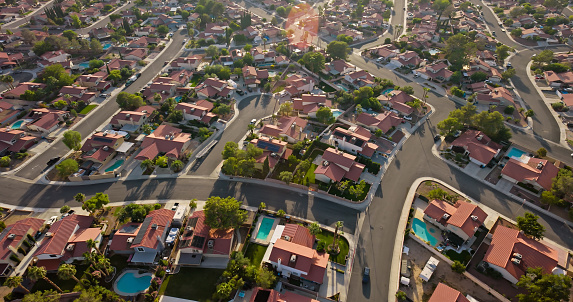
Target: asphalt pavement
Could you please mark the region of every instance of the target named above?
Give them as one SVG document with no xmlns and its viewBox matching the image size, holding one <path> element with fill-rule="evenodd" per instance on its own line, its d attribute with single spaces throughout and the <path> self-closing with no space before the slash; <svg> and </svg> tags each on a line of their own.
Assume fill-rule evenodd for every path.
<svg viewBox="0 0 573 302">
<path fill-rule="evenodd" d="M 130 93 L 138 92 L 161 71 L 164 66 L 164 62 L 172 60 L 175 55 L 181 50 L 183 41 L 186 35 L 185 30 L 178 30 L 172 37 L 173 41 L 147 68 L 137 80 L 123 91 Z M 17 176 L 29 179 L 34 179 L 40 175 L 41 171 L 45 168 L 47 163 L 51 158 L 64 156 L 69 150 L 61 140 L 56 142 L 47 150 L 28 163 L 28 164 L 15 174 Z M 97 110 L 90 114 L 88 120 L 82 123 L 80 127 L 73 129 L 81 133 L 83 139 L 88 136 L 108 119 L 116 113 L 119 108 L 114 97 L 103 104 L 98 106 Z"/>
</svg>

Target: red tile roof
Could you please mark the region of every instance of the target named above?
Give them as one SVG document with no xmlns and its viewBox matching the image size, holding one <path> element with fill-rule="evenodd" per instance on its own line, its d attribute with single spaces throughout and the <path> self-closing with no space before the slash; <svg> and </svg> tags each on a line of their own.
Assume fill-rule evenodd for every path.
<svg viewBox="0 0 573 302">
<path fill-rule="evenodd" d="M 281 265 L 288 266 L 307 273 L 307 275 L 302 275 L 303 278 L 322 284 L 329 257 L 327 253 L 319 253 L 314 249 L 294 243 L 286 241 L 282 239 L 278 239 L 274 244 L 268 260 L 277 263 L 281 260 Z M 296 257 L 295 261 L 289 261 L 294 254 Z"/>
<path fill-rule="evenodd" d="M 182 133 L 182 130 L 168 125 L 160 125 L 154 132 L 146 136 L 142 144 L 142 149 L 136 158 L 137 160 L 152 159 L 161 152 L 166 153 L 168 156 L 178 158 L 186 142 L 191 139 L 191 135 L 187 133 Z"/>
<path fill-rule="evenodd" d="M 458 291 L 440 282 L 433 293 L 428 302 L 471 302 Z"/>
<path fill-rule="evenodd" d="M 167 209 L 159 209 L 150 212 L 146 217 L 146 220 L 150 218 L 149 228 L 144 230 L 140 229 L 140 233 L 142 230 L 144 233 L 141 242 L 132 244 L 131 248 L 141 247 L 145 247 L 153 249 L 157 248 L 159 242 L 158 237 L 161 237 L 165 229 L 169 227 L 173 218 L 175 211 Z M 152 227 L 153 225 L 157 225 L 156 229 Z"/>
<path fill-rule="evenodd" d="M 310 234 L 309 230 L 305 227 L 297 224 L 292 224 L 288 223 L 290 224 L 286 224 L 281 237 L 285 240 L 284 236 L 287 236 L 291 239 L 287 241 L 311 248 L 313 247 L 315 240 L 315 236 Z"/>
<path fill-rule="evenodd" d="M 550 191 L 552 183 L 552 179 L 556 177 L 560 169 L 546 160 L 534 158 L 530 158 L 527 164 L 523 163 L 512 158 L 511 157 L 502 170 L 502 174 L 521 182 L 526 181 L 531 181 L 535 182 L 545 189 Z"/>
<path fill-rule="evenodd" d="M 112 251 L 129 251 L 133 250 L 131 247 L 131 243 L 126 242 L 130 238 L 135 238 L 142 224 L 138 223 L 131 222 L 121 226 L 121 228 L 115 233 L 109 248 Z"/>
<path fill-rule="evenodd" d="M 490 162 L 493 157 L 498 153 L 501 148 L 501 146 L 493 141 L 486 135 L 483 132 L 475 130 L 466 130 L 462 135 L 452 142 L 452 146 L 455 146 L 463 148 L 469 152 L 471 157 L 477 160 L 482 163 L 486 164 Z"/>
<path fill-rule="evenodd" d="M 504 268 L 514 277 L 518 280 L 525 272 L 528 267 L 542 267 L 545 273 L 551 273 L 558 263 L 558 253 L 553 249 L 533 239 L 527 237 L 518 230 L 509 228 L 502 226 L 498 226 L 493 234 L 491 243 L 487 251 L 483 260 L 499 267 Z M 518 253 L 522 255 L 521 263 L 517 265 L 511 262 L 514 253 Z"/>
</svg>

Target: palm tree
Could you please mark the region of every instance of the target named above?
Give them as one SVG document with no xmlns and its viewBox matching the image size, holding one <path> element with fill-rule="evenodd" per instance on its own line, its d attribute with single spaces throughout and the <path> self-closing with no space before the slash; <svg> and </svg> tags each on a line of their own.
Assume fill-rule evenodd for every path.
<svg viewBox="0 0 573 302">
<path fill-rule="evenodd" d="M 338 239 L 339 233 L 338 235 L 338 230 L 343 228 L 343 221 L 337 221 L 335 225 L 335 230 L 333 238 L 333 242 L 331 246 L 331 250 L 333 251 L 337 251 L 339 250 L 338 243 Z"/>
<path fill-rule="evenodd" d="M 89 239 L 86 242 L 87 246 L 90 250 L 95 249 L 97 253 L 101 255 L 101 253 L 99 249 L 97 247 L 97 243 L 99 243 L 100 242 L 95 240 Z"/>
<path fill-rule="evenodd" d="M 251 135 L 255 134 L 254 133 L 255 127 L 257 127 L 253 124 L 249 124 L 248 127 L 249 132 L 250 130 Z"/>
<path fill-rule="evenodd" d="M 140 167 L 141 167 L 143 171 L 148 170 L 154 167 L 154 164 L 152 160 L 148 159 L 141 161 Z"/>
<path fill-rule="evenodd" d="M 428 92 L 432 90 L 431 89 L 426 87 L 424 87 L 423 90 L 424 90 L 423 97 L 424 101 L 424 105 L 426 105 L 427 95 L 428 97 Z"/>
<path fill-rule="evenodd" d="M 10 288 L 13 288 L 18 287 L 22 289 L 27 293 L 30 293 L 30 291 L 22 285 L 23 278 L 20 276 L 14 276 L 12 277 L 8 277 L 4 283 L 4 286 L 6 286 Z"/>
<path fill-rule="evenodd" d="M 8 85 L 12 90 L 14 87 L 12 83 L 14 82 L 14 78 L 12 76 L 8 75 L 3 75 L 0 80 L 1 81 L 8 84 Z"/>
<path fill-rule="evenodd" d="M 30 266 L 29 268 L 28 266 L 28 276 L 31 280 L 36 281 L 42 279 L 49 283 L 61 293 L 62 293 L 62 290 L 53 282 L 46 276 L 47 272 L 45 267 Z"/>
<path fill-rule="evenodd" d="M 97 259 L 96 267 L 100 270 L 101 270 L 103 274 L 107 277 L 109 274 L 109 272 L 112 268 L 111 263 L 109 259 L 102 255 L 96 257 Z"/>
<path fill-rule="evenodd" d="M 77 193 L 74 197 L 74 198 L 77 202 L 82 203 L 84 202 L 86 196 L 84 195 L 86 194 L 81 193 Z"/>
<path fill-rule="evenodd" d="M 315 235 L 320 234 L 322 230 L 321 231 L 320 225 L 316 222 L 312 222 L 308 227 L 308 229 L 311 235 Z"/>
<path fill-rule="evenodd" d="M 98 269 L 97 266 L 97 254 L 93 252 L 85 252 L 83 255 L 84 259 L 86 262 L 91 264 L 94 269 Z"/>
<path fill-rule="evenodd" d="M 62 264 L 58 269 L 57 275 L 60 279 L 65 280 L 73 279 L 78 283 L 80 282 L 75 275 L 77 271 L 74 265 L 70 264 Z"/>
</svg>

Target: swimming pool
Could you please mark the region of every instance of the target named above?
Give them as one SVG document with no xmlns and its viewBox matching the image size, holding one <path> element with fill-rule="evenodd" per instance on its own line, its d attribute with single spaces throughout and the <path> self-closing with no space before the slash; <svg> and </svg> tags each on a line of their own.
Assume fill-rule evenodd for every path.
<svg viewBox="0 0 573 302">
<path fill-rule="evenodd" d="M 174 98 L 177 103 L 179 103 L 181 101 L 182 97 L 183 96 L 178 96 Z"/>
<path fill-rule="evenodd" d="M 436 55 L 436 54 L 440 53 L 440 50 L 436 49 L 430 49 L 428 52 L 432 55 Z"/>
<path fill-rule="evenodd" d="M 345 87 L 339 84 L 339 85 L 336 86 L 338 87 L 345 91 L 346 92 L 350 91 L 348 90 L 349 89 Z"/>
<path fill-rule="evenodd" d="M 431 233 L 436 232 L 432 229 L 428 229 L 426 223 L 421 220 L 417 218 L 414 218 L 412 224 L 412 229 L 416 235 L 426 242 L 430 242 L 430 245 L 435 246 L 437 245 L 437 240 Z"/>
<path fill-rule="evenodd" d="M 19 120 L 17 121 L 9 127 L 11 128 L 9 129 L 20 129 L 22 125 L 24 122 L 24 120 Z"/>
<path fill-rule="evenodd" d="M 113 171 L 119 167 L 125 162 L 123 161 L 125 160 L 122 159 L 118 160 L 111 166 L 104 170 L 106 171 L 104 172 L 108 172 Z"/>
<path fill-rule="evenodd" d="M 514 147 L 507 153 L 507 156 L 510 158 L 514 158 L 518 159 L 522 157 L 522 156 L 526 154 L 526 152 Z"/>
<path fill-rule="evenodd" d="M 388 88 L 381 92 L 382 95 L 384 95 L 388 93 L 393 91 L 395 89 L 393 88 Z"/>
<path fill-rule="evenodd" d="M 89 67 L 89 62 L 81 62 L 83 63 L 79 63 L 78 66 L 83 69 L 88 69 Z"/>
<path fill-rule="evenodd" d="M 109 49 L 112 45 L 113 44 L 108 43 L 103 45 L 103 50 L 105 50 Z"/>
<path fill-rule="evenodd" d="M 343 112 L 342 110 L 337 109 L 333 109 L 331 110 L 334 118 L 338 118 Z"/>
<path fill-rule="evenodd" d="M 115 288 L 119 295 L 135 295 L 147 289 L 151 285 L 152 276 L 150 273 L 140 274 L 135 270 L 131 271 L 131 270 L 123 273 L 118 279 L 115 284 Z"/>
<path fill-rule="evenodd" d="M 263 217 L 263 221 L 262 219 L 256 238 L 256 239 L 265 240 L 268 236 L 271 230 L 275 220 L 267 217 Z"/>
</svg>

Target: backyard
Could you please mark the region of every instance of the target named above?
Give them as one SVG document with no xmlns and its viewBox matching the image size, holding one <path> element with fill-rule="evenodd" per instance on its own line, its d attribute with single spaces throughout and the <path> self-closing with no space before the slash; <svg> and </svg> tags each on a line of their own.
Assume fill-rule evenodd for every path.
<svg viewBox="0 0 573 302">
<path fill-rule="evenodd" d="M 445 253 L 446 256 L 453 261 L 458 261 L 465 265 L 467 265 L 471 259 L 471 254 L 466 250 L 465 250 L 460 253 L 457 252 L 453 250 L 447 250 Z"/>
<path fill-rule="evenodd" d="M 210 301 L 216 289 L 216 285 L 224 270 L 220 269 L 190 268 L 184 267 L 175 275 L 168 275 L 165 279 L 159 291 L 159 295 L 165 295 L 185 299 L 190 299 L 198 301 Z"/>
<path fill-rule="evenodd" d="M 345 265 L 346 263 L 346 257 L 349 251 L 349 244 L 347 240 L 344 236 L 339 236 L 338 240 L 340 251 L 338 255 L 334 256 L 335 255 L 330 255 L 330 260 L 340 264 Z M 319 241 L 324 241 L 327 248 L 332 243 L 334 238 L 334 233 L 327 231 L 323 231 L 315 236 Z"/>
<path fill-rule="evenodd" d="M 318 86 L 320 89 L 327 93 L 331 92 L 335 92 L 337 90 L 328 85 L 322 81 L 321 81 Z"/>
<path fill-rule="evenodd" d="M 193 87 L 197 86 L 197 85 L 202 78 L 202 76 L 198 74 L 194 74 L 191 80 L 190 81 L 190 86 Z"/>
<path fill-rule="evenodd" d="M 261 264 L 263 258 L 266 251 L 267 247 L 258 244 L 250 243 L 247 248 L 245 252 L 245 257 L 249 259 L 250 259 L 252 265 L 256 265 L 257 266 Z"/>
<path fill-rule="evenodd" d="M 72 292 L 77 284 L 77 282 L 72 278 L 68 280 L 63 280 L 59 278 L 56 273 L 48 273 L 47 278 L 53 282 L 64 291 Z M 34 285 L 31 290 L 31 292 L 49 290 L 54 290 L 55 288 L 53 286 L 43 279 L 39 279 Z M 84 274 L 85 270 L 90 266 L 88 265 L 76 265 L 75 267 L 77 271 L 75 275 L 80 280 Z"/>
</svg>

